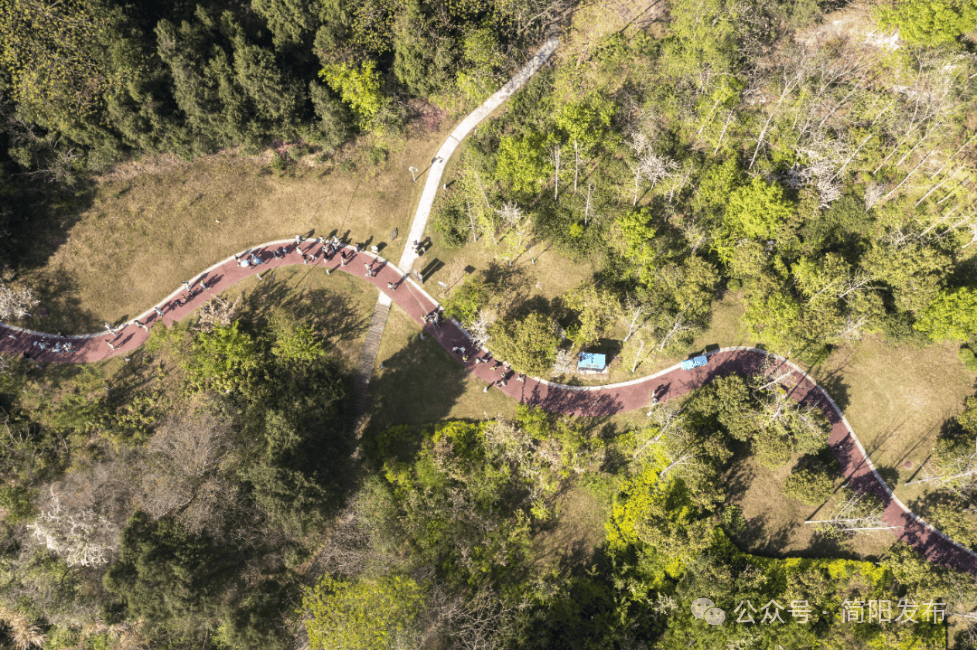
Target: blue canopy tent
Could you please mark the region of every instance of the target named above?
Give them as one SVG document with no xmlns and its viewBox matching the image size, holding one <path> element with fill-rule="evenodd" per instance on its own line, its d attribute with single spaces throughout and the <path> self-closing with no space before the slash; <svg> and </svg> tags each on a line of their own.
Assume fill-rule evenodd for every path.
<svg viewBox="0 0 977 650">
<path fill-rule="evenodd" d="M 604 354 L 590 353 L 580 353 L 578 360 L 578 369 L 581 370 L 602 371 L 606 369 L 606 357 Z"/>
<path fill-rule="evenodd" d="M 694 357 L 694 358 L 690 360 L 686 360 L 681 362 L 681 368 L 684 370 L 690 370 L 695 367 L 707 365 L 709 359 L 704 355 Z"/>
</svg>

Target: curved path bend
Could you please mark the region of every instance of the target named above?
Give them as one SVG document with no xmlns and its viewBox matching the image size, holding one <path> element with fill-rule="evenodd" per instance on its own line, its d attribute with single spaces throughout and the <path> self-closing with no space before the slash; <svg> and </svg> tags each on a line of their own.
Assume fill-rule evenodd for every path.
<svg viewBox="0 0 977 650">
<path fill-rule="evenodd" d="M 883 521 L 894 528 L 895 537 L 912 545 L 931 561 L 977 575 L 977 554 L 954 542 L 910 511 L 883 482 L 838 405 L 804 371 L 789 361 L 765 351 L 742 347 L 725 348 L 711 354 L 709 364 L 684 372 L 678 364 L 649 377 L 623 383 L 599 386 L 568 386 L 526 376 L 522 382 L 510 372 L 501 386 L 502 369 L 495 369 L 495 360 L 482 364 L 475 360 L 491 358 L 486 349 L 476 349 L 462 326 L 448 319 L 439 325 L 426 323 L 426 317 L 440 308 L 436 301 L 392 263 L 372 254 L 345 246 L 327 257 L 321 243 L 285 240 L 267 243 L 244 252 L 255 255 L 263 262 L 257 269 L 241 267 L 236 256 L 230 257 L 203 272 L 191 282 L 192 296 L 182 287 L 156 306 L 163 313 L 161 317 L 154 307 L 110 332 L 71 336 L 56 336 L 0 323 L 0 353 L 24 355 L 44 363 L 82 363 L 99 361 L 135 350 L 148 338 L 150 329 L 161 321 L 167 325 L 187 317 L 216 294 L 237 283 L 279 267 L 305 263 L 302 252 L 316 256 L 311 264 L 332 272 L 343 271 L 363 278 L 403 309 L 470 372 L 512 398 L 551 411 L 582 416 L 607 416 L 648 406 L 653 392 L 663 401 L 684 395 L 718 377 L 734 373 L 751 374 L 791 369 L 784 382 L 795 402 L 821 407 L 831 426 L 828 444 L 841 465 L 842 471 L 855 490 L 877 494 L 884 503 Z M 75 349 L 64 353 L 52 352 L 52 345 L 69 341 Z M 777 368 L 762 369 L 767 358 L 772 357 Z M 462 360 L 462 353 L 454 348 L 466 348 L 467 361 Z M 374 269 L 368 277 L 366 267 Z"/>
</svg>

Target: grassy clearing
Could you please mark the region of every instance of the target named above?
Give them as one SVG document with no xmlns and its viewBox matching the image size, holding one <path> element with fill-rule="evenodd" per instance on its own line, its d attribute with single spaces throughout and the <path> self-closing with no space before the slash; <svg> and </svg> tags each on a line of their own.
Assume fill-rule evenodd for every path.
<svg viewBox="0 0 977 650">
<path fill-rule="evenodd" d="M 887 343 L 876 337 L 868 337 L 858 345 L 837 350 L 812 373 L 839 404 L 856 433 L 884 478 L 892 485 L 898 479 L 895 494 L 907 503 L 925 494 L 927 485 L 904 487 L 903 483 L 916 475 L 920 467 L 930 456 L 931 450 L 943 424 L 962 410 L 964 399 L 974 393 L 976 374 L 966 370 L 957 357 L 958 344 L 948 343 L 917 347 Z"/>
<path fill-rule="evenodd" d="M 840 475 L 835 482 L 836 494 L 820 507 L 811 507 L 783 495 L 784 482 L 793 469 L 798 457 L 794 456 L 789 464 L 775 470 L 768 469 L 749 457 L 737 459 L 724 477 L 730 493 L 730 502 L 739 506 L 749 525 L 747 531 L 735 540 L 743 550 L 759 555 L 781 557 L 849 557 L 853 559 L 872 559 L 880 557 L 895 541 L 895 537 L 886 531 L 859 534 L 850 540 L 840 544 L 831 540 L 825 540 L 815 533 L 813 526 L 804 524 L 807 520 L 826 518 L 836 505 L 837 493 L 843 482 Z"/>
<path fill-rule="evenodd" d="M 301 234 L 337 235 L 383 247 L 384 256 L 399 259 L 422 185 L 410 183 L 409 164 L 424 167 L 453 125 L 445 123 L 440 130 L 393 144 L 386 161 L 374 168 L 361 156 L 316 166 L 308 164 L 309 158 L 295 162 L 279 177 L 262 159 L 220 154 L 181 164 L 166 164 L 134 174 L 116 173 L 96 188 L 90 200 L 76 207 L 68 206 L 48 223 L 31 224 L 39 231 L 71 239 L 65 243 L 41 242 L 22 281 L 38 288 L 48 317 L 33 319 L 29 326 L 50 330 L 87 331 L 102 323 L 135 316 L 178 287 L 180 283 L 220 260 L 251 245 Z M 390 239 L 394 227 L 401 233 L 396 241 Z"/>
<path fill-rule="evenodd" d="M 549 570 L 567 572 L 571 566 L 585 563 L 606 538 L 605 522 L 609 519 L 611 503 L 598 498 L 591 489 L 577 481 L 556 499 L 554 505 L 555 517 L 533 540 L 533 567 L 537 573 L 542 574 Z"/>
</svg>

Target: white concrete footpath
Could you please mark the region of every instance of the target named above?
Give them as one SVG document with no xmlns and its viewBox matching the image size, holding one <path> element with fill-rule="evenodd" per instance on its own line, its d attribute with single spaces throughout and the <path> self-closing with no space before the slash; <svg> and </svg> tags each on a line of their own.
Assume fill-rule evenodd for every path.
<svg viewBox="0 0 977 650">
<path fill-rule="evenodd" d="M 424 188 L 407 238 L 404 252 L 398 266 L 409 273 L 417 256 L 411 244 L 414 241 L 422 242 L 433 203 L 441 183 L 446 163 L 463 140 L 485 119 L 527 82 L 543 65 L 559 45 L 559 38 L 553 37 L 544 43 L 531 60 L 502 87 L 462 121 L 453 131 L 438 151 L 430 166 Z"/>
<path fill-rule="evenodd" d="M 512 77 L 508 82 L 461 122 L 452 132 L 440 148 L 430 165 L 422 194 L 408 234 L 405 241 L 405 250 L 397 267 L 406 273 L 410 273 L 417 258 L 412 242 L 423 240 L 432 206 L 442 180 L 446 163 L 464 138 L 529 80 L 549 58 L 559 45 L 559 37 L 552 37 L 546 41 L 529 62 Z M 385 293 L 381 291 L 378 301 L 379 306 L 389 308 L 392 304 L 391 298 Z"/>
</svg>

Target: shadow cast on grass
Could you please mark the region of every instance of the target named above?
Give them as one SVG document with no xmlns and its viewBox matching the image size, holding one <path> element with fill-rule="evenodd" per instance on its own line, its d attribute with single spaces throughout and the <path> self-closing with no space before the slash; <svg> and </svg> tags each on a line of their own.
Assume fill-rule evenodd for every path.
<svg viewBox="0 0 977 650">
<path fill-rule="evenodd" d="M 423 434 L 420 429 L 422 425 L 443 420 L 466 390 L 468 372 L 458 363 L 429 335 L 422 339 L 414 332 L 407 342 L 392 356 L 383 361 L 384 368 L 372 376 L 369 385 L 369 396 L 364 433 L 364 448 L 375 449 L 376 436 L 389 427 L 401 424 L 408 425 L 419 442 Z"/>
</svg>

